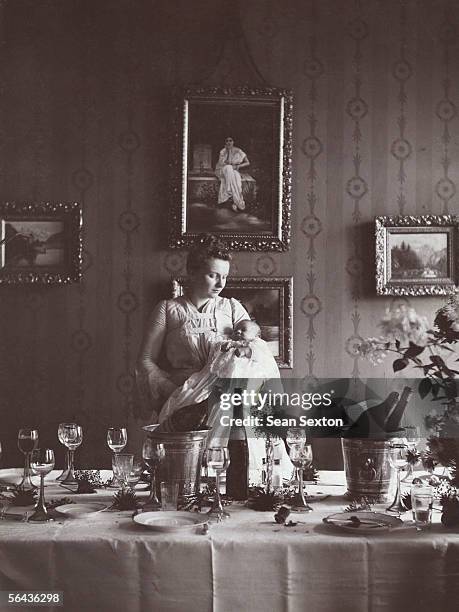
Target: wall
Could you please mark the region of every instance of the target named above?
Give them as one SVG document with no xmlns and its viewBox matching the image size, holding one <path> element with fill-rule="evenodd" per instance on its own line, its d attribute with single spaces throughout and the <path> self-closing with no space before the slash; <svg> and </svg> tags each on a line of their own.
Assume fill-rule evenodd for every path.
<svg viewBox="0 0 459 612">
<path fill-rule="evenodd" d="M 82 284 L 65 287 L 0 287 L 0 425 L 6 465 L 20 464 L 14 440 L 18 426 L 38 425 L 43 442 L 57 447 L 55 433 L 58 422 L 75 418 L 84 425 L 85 442 L 78 454 L 83 465 L 94 466 L 110 461 L 104 438 L 107 425 L 126 422 L 135 408 L 133 366 L 145 319 L 152 304 L 168 293 L 169 278 L 184 272 L 184 252 L 167 250 L 168 163 L 170 87 L 195 81 L 213 68 L 224 34 L 223 1 L 198 0 L 168 1 L 12 0 L 2 3 L 1 60 L 0 184 L 2 200 L 80 200 L 84 210 L 84 278 Z M 392 300 L 374 296 L 373 216 L 377 215 L 457 212 L 458 150 L 456 105 L 459 98 L 457 8 L 454 3 L 431 1 L 370 0 L 361 3 L 348 0 L 290 0 L 283 2 L 255 0 L 244 4 L 243 27 L 254 62 L 270 84 L 293 89 L 295 102 L 293 170 L 294 176 L 292 249 L 286 254 L 236 254 L 233 271 L 238 275 L 294 275 L 294 370 L 286 375 L 317 377 L 391 376 L 390 361 L 375 369 L 355 355 L 355 338 L 374 334 L 377 321 Z M 409 301 L 422 313 L 430 317 L 443 300 L 421 297 Z"/>
</svg>

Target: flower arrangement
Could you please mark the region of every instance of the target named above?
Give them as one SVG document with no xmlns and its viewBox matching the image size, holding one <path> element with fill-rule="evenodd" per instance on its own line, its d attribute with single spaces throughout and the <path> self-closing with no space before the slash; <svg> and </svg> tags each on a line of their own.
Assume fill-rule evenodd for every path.
<svg viewBox="0 0 459 612">
<path fill-rule="evenodd" d="M 387 310 L 379 326 L 382 331 L 381 337 L 364 339 L 359 346 L 359 353 L 375 364 L 379 363 L 391 353 L 397 356 L 393 363 L 393 372 L 398 372 L 410 366 L 416 369 L 422 370 L 423 376 L 420 380 L 418 390 L 421 398 L 430 397 L 444 407 L 440 410 L 433 410 L 426 418 L 426 425 L 436 436 L 429 438 L 428 459 L 431 463 L 439 463 L 452 468 L 452 483 L 459 486 L 459 414 L 458 391 L 459 360 L 456 345 L 459 341 L 459 304 L 456 297 L 451 297 L 447 303 L 436 312 L 432 329 L 425 317 L 418 315 L 415 310 L 407 305 L 403 305 Z"/>
</svg>

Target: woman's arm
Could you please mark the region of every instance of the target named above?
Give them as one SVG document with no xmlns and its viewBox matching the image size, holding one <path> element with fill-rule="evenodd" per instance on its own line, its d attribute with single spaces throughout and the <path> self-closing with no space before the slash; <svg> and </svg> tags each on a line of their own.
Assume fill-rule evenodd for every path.
<svg viewBox="0 0 459 612">
<path fill-rule="evenodd" d="M 250 163 L 246 155 L 244 155 L 244 157 L 241 163 L 237 164 L 234 164 L 234 166 L 236 170 L 240 170 L 240 169 L 250 165 Z"/>
<path fill-rule="evenodd" d="M 158 362 L 163 346 L 167 330 L 166 317 L 166 311 L 167 303 L 164 299 L 154 309 L 149 321 L 145 332 L 137 361 L 136 370 L 136 376 L 140 393 L 144 403 L 149 404 L 151 410 L 158 407 L 158 400 L 164 400 L 175 390 L 176 386 L 169 378 L 169 374 L 159 367 Z"/>
</svg>

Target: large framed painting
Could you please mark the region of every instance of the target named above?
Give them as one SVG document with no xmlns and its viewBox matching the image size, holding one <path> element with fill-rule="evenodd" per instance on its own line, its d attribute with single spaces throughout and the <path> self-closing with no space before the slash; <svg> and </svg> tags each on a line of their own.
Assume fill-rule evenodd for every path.
<svg viewBox="0 0 459 612">
<path fill-rule="evenodd" d="M 382 216 L 376 218 L 376 286 L 378 295 L 445 295 L 455 292 L 458 281 L 457 255 L 458 241 L 458 217 L 451 215 L 425 215 L 421 216 Z"/>
<path fill-rule="evenodd" d="M 190 247 L 196 236 L 203 232 L 217 234 L 236 250 L 261 251 L 286 251 L 290 244 L 292 128 L 292 96 L 290 91 L 274 88 L 215 88 L 187 89 L 178 95 L 175 111 L 174 135 L 172 155 L 172 194 L 170 222 L 170 247 Z"/>
<path fill-rule="evenodd" d="M 48 202 L 34 203 L 2 202 L 0 206 L 0 284 L 64 284 L 80 280 L 81 275 L 82 247 L 82 215 L 81 206 L 77 203 Z"/>
<path fill-rule="evenodd" d="M 293 368 L 293 342 L 292 338 L 293 310 L 293 284 L 292 277 L 234 277 L 227 280 L 225 288 L 220 294 L 224 297 L 233 297 L 240 301 L 248 312 L 251 318 L 256 320 L 261 329 L 261 336 L 268 344 L 280 368 Z M 178 278 L 173 280 L 173 298 L 184 294 L 186 278 Z"/>
</svg>

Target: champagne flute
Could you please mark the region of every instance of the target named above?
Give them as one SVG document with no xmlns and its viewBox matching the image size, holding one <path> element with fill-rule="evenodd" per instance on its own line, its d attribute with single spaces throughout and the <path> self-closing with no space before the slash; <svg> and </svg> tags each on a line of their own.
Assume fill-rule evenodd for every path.
<svg viewBox="0 0 459 612">
<path fill-rule="evenodd" d="M 157 498 L 156 489 L 156 473 L 157 469 L 165 457 L 165 444 L 156 442 L 150 438 L 146 438 L 143 444 L 142 451 L 142 456 L 145 463 L 151 476 L 150 494 L 143 506 L 143 511 L 156 511 L 161 509 L 161 504 Z"/>
<path fill-rule="evenodd" d="M 18 487 L 27 490 L 38 488 L 31 482 L 30 459 L 30 453 L 36 448 L 38 441 L 38 431 L 35 429 L 23 428 L 19 430 L 18 437 L 18 447 L 25 457 L 23 477 Z"/>
<path fill-rule="evenodd" d="M 31 456 L 30 466 L 34 474 L 40 475 L 40 489 L 39 498 L 32 516 L 27 520 L 32 521 L 46 521 L 51 520 L 45 505 L 44 488 L 44 478 L 54 467 L 55 461 L 53 449 L 36 449 L 32 451 Z"/>
<path fill-rule="evenodd" d="M 114 454 L 120 453 L 125 447 L 127 443 L 127 432 L 126 428 L 109 428 L 107 431 L 107 444 Z M 111 488 L 115 488 L 121 485 L 121 484 L 114 473 L 113 479 L 111 483 Z M 113 464 L 113 457 L 112 459 L 112 466 Z"/>
<path fill-rule="evenodd" d="M 68 472 L 64 479 L 61 482 L 62 485 L 73 485 L 77 484 L 74 474 L 74 451 L 81 445 L 83 438 L 83 434 L 82 427 L 75 423 L 63 424 L 62 433 L 62 439 L 69 452 L 69 467 Z"/>
<path fill-rule="evenodd" d="M 211 447 L 206 449 L 206 460 L 207 466 L 215 471 L 216 475 L 216 488 L 215 497 L 211 508 L 207 514 L 211 520 L 215 520 L 218 522 L 230 517 L 230 514 L 224 510 L 221 502 L 220 489 L 220 474 L 225 471 L 229 465 L 229 456 L 227 447 L 219 446 L 217 447 Z"/>
<path fill-rule="evenodd" d="M 390 444 L 389 455 L 389 461 L 391 465 L 396 471 L 397 481 L 397 485 L 395 497 L 391 505 L 385 511 L 399 515 L 406 511 L 406 509 L 402 502 L 401 495 L 401 481 L 400 476 L 401 470 L 407 466 L 407 454 L 409 450 L 409 446 L 405 438 L 402 438 L 395 440 Z"/>
</svg>

